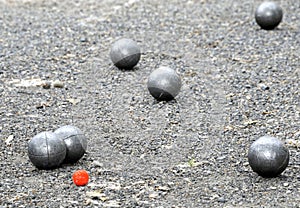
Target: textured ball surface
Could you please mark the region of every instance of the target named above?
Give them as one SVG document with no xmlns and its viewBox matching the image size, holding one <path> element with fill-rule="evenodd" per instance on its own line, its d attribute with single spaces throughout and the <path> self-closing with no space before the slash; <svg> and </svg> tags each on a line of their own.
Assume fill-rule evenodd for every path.
<svg viewBox="0 0 300 208">
<path fill-rule="evenodd" d="M 180 91 L 181 85 L 181 79 L 177 73 L 172 69 L 168 67 L 159 67 L 159 68 L 153 71 L 149 76 L 147 86 L 150 93 L 154 98 L 160 101 L 164 100 L 167 101 L 174 99 L 177 96 Z"/>
<path fill-rule="evenodd" d="M 72 176 L 72 179 L 75 185 L 78 186 L 86 186 L 84 185 L 88 184 L 89 179 L 89 175 L 87 171 L 83 170 L 78 170 L 74 172 Z"/>
<path fill-rule="evenodd" d="M 283 13 L 282 8 L 275 3 L 273 2 L 263 2 L 263 3 L 259 5 L 255 13 L 255 19 L 257 23 L 262 29 L 271 30 L 278 26 L 282 19 L 283 15 Z"/>
<path fill-rule="evenodd" d="M 57 135 L 52 132 L 45 131 L 47 132 L 42 132 L 38 134 L 31 139 L 28 144 L 28 155 L 30 160 L 37 168 L 42 169 L 50 169 L 54 168 L 59 167 L 65 158 L 66 154 L 66 147 L 63 141 Z"/>
<path fill-rule="evenodd" d="M 276 138 L 268 136 L 263 136 L 257 140 L 250 146 L 248 154 L 248 160 L 251 167 L 253 171 L 264 177 L 275 177 L 280 174 L 285 170 L 288 165 L 289 161 L 289 150 L 281 141 Z"/>
<path fill-rule="evenodd" d="M 54 132 L 57 136 L 65 142 L 66 150 L 66 156 L 64 162 L 67 163 L 74 163 L 78 161 L 85 153 L 87 148 L 87 139 L 83 133 L 80 129 L 74 126 L 68 125 L 59 128 Z"/>
<path fill-rule="evenodd" d="M 138 46 L 136 42 L 131 39 L 124 38 L 117 41 L 113 44 L 111 48 L 110 55 L 112 61 L 115 66 L 121 69 L 131 69 L 135 66 L 136 66 L 140 59 L 141 55 L 140 47 Z"/>
</svg>

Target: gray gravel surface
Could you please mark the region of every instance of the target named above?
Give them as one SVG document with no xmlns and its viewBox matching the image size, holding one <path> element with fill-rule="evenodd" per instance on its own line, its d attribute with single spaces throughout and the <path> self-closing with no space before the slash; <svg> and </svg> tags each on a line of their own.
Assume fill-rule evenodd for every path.
<svg viewBox="0 0 300 208">
<path fill-rule="evenodd" d="M 207 0 L 171 1 L 121 0 L 117 1 L 109 0 L 100 1 L 92 0 L 63 1 L 49 0 L 0 0 L 0 154 L 1 162 L 0 207 L 300 207 L 300 96 L 299 89 L 300 67 L 300 0 L 277 1 L 284 10 L 283 22 L 273 31 L 262 30 L 255 24 L 254 11 L 260 1 Z M 76 164 L 63 166 L 54 170 L 38 170 L 30 163 L 27 153 L 28 140 L 41 131 L 53 131 L 61 126 L 70 124 L 79 127 L 89 139 L 87 154 Z M 266 134 L 277 137 L 289 146 L 291 157 L 289 167 L 278 177 L 269 179 L 263 178 L 252 172 L 247 159 L 247 151 L 253 141 Z M 146 85 L 148 76 L 153 70 L 162 65 L 174 68 L 182 78 L 182 88 L 175 100 L 168 102 L 156 102 L 147 91 Z M 141 61 L 134 70 L 126 71 L 115 68 L 109 58 L 109 50 L 112 43 L 121 36 L 134 39 L 142 49 Z M 86 169 L 90 174 L 90 183 L 84 187 L 76 187 L 71 180 L 72 173 L 79 169 Z"/>
</svg>

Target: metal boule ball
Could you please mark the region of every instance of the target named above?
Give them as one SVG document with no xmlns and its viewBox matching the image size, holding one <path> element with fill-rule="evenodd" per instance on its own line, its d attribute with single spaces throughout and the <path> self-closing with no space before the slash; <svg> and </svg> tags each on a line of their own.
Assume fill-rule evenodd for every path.
<svg viewBox="0 0 300 208">
<path fill-rule="evenodd" d="M 277 4 L 274 2 L 262 2 L 257 8 L 255 14 L 255 19 L 257 23 L 262 29 L 271 30 L 278 26 L 282 20 L 283 15 L 283 11 L 281 7 Z"/>
<path fill-rule="evenodd" d="M 52 132 L 46 131 L 38 134 L 31 139 L 28 144 L 28 155 L 31 162 L 39 169 L 52 169 L 60 166 L 65 158 L 66 154 L 66 147 L 64 142 L 55 134 Z"/>
<path fill-rule="evenodd" d="M 131 69 L 138 64 L 139 60 L 140 60 L 141 54 L 140 48 L 137 44 L 136 42 L 131 39 L 125 38 L 124 38 L 117 41 L 112 45 L 110 53 L 110 57 L 112 61 L 115 66 L 121 69 Z"/>
<path fill-rule="evenodd" d="M 74 163 L 78 161 L 85 153 L 87 148 L 87 139 L 83 132 L 78 128 L 74 126 L 68 125 L 61 127 L 54 131 L 54 132 L 58 137 L 64 141 L 66 148 L 66 156 L 64 162 L 65 163 Z"/>
<path fill-rule="evenodd" d="M 251 166 L 252 170 L 258 174 L 263 177 L 276 177 L 284 171 L 288 165 L 289 161 L 289 151 L 287 147 L 278 139 L 270 136 L 263 136 L 258 139 L 254 142 L 252 144 L 249 149 L 248 156 L 249 165 Z"/>
<path fill-rule="evenodd" d="M 148 78 L 147 87 L 150 93 L 153 97 L 159 101 L 168 101 L 173 99 L 179 94 L 181 87 L 181 80 L 180 76 L 176 73 L 176 71 L 168 67 L 162 66 L 152 72 Z"/>
</svg>

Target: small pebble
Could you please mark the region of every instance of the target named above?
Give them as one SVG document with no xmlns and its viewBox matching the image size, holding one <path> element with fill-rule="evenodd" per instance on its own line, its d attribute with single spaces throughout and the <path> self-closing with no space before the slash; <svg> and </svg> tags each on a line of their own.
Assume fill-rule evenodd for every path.
<svg viewBox="0 0 300 208">
<path fill-rule="evenodd" d="M 270 87 L 264 84 L 261 84 L 260 87 L 263 91 L 271 89 L 270 88 Z"/>
<path fill-rule="evenodd" d="M 220 197 L 219 199 L 218 197 L 218 202 L 223 203 L 227 202 L 226 201 L 224 197 Z"/>
<path fill-rule="evenodd" d="M 63 82 L 59 81 L 60 80 L 55 80 L 53 83 L 53 87 L 58 88 L 63 88 L 64 86 Z"/>
<path fill-rule="evenodd" d="M 222 160 L 226 159 L 226 156 L 221 156 L 216 159 L 218 160 Z"/>
<path fill-rule="evenodd" d="M 81 37 L 80 40 L 80 42 L 88 42 L 88 39 L 85 37 Z"/>
<path fill-rule="evenodd" d="M 159 196 L 159 194 L 155 192 L 149 194 L 149 198 L 155 198 Z"/>
<path fill-rule="evenodd" d="M 96 160 L 91 163 L 95 166 L 93 167 L 103 167 L 103 163 L 100 162 Z"/>
<path fill-rule="evenodd" d="M 50 82 L 46 82 L 42 84 L 42 88 L 45 89 L 50 89 L 51 87 L 51 83 Z"/>
</svg>

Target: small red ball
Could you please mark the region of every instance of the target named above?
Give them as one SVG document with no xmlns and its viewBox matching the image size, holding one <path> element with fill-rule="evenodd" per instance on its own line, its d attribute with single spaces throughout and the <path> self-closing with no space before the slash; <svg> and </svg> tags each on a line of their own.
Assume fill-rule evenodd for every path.
<svg viewBox="0 0 300 208">
<path fill-rule="evenodd" d="M 78 170 L 74 172 L 72 176 L 72 179 L 75 185 L 78 186 L 84 186 L 88 183 L 89 179 L 89 175 L 87 171 L 83 170 Z"/>
</svg>

